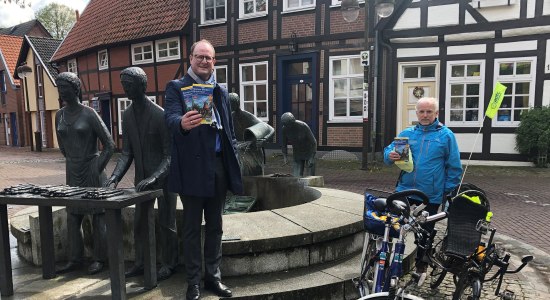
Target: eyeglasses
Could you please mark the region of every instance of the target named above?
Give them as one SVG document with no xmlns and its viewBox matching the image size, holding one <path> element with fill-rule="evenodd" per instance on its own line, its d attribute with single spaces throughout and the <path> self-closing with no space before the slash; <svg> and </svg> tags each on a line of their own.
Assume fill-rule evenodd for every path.
<svg viewBox="0 0 550 300">
<path fill-rule="evenodd" d="M 193 57 L 201 62 L 204 60 L 207 60 L 205 61 L 209 63 L 211 62 L 216 58 L 214 57 L 202 55 L 193 55 Z"/>
</svg>

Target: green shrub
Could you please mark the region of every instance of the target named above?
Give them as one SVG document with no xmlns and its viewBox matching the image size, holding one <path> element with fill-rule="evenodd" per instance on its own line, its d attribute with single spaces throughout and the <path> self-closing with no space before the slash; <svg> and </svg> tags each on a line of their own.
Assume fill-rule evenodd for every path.
<svg viewBox="0 0 550 300">
<path fill-rule="evenodd" d="M 546 106 L 541 108 L 533 108 L 522 113 L 521 118 L 521 122 L 516 131 L 516 149 L 522 154 L 526 155 L 534 162 L 537 167 L 546 167 L 548 163 L 547 159 L 550 148 L 550 107 Z"/>
</svg>

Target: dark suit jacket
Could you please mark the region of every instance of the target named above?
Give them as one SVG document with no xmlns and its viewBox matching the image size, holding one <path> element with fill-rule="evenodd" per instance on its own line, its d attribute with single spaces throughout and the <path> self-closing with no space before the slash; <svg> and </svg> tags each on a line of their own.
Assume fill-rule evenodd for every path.
<svg viewBox="0 0 550 300">
<path fill-rule="evenodd" d="M 150 101 L 146 101 L 144 111 L 144 119 L 136 119 L 134 104 L 131 105 L 124 111 L 122 127 L 123 133 L 123 148 L 122 153 L 113 172 L 119 179 L 122 178 L 130 166 L 134 158 L 135 160 L 135 177 L 134 184 L 136 185 L 142 180 L 149 177 L 156 177 L 157 181 L 152 188 L 163 188 L 168 171 L 171 159 L 170 157 L 171 141 L 164 119 L 164 112 L 163 108 Z M 142 124 L 141 128 L 147 130 L 140 135 L 137 126 L 138 122 Z"/>
<path fill-rule="evenodd" d="M 165 106 L 165 117 L 167 125 L 172 135 L 172 163 L 170 167 L 168 182 L 169 190 L 186 196 L 207 197 L 213 197 L 215 192 L 214 178 L 215 174 L 215 143 L 217 130 L 208 125 L 201 125 L 189 131 L 183 131 L 180 124 L 181 119 L 187 110 L 181 92 L 181 88 L 197 83 L 187 74 L 182 79 L 170 81 L 166 87 Z M 214 91 L 214 104 L 221 118 L 223 130 L 219 131 L 220 135 L 224 164 L 227 174 L 229 189 L 235 194 L 242 194 L 242 182 L 239 165 L 236 155 L 236 142 L 227 91 L 216 84 Z"/>
</svg>

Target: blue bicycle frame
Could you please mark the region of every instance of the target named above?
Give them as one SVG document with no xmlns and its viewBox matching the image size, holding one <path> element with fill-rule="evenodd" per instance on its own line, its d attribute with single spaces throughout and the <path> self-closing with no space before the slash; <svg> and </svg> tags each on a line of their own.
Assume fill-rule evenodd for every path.
<svg viewBox="0 0 550 300">
<path fill-rule="evenodd" d="M 389 235 L 393 217 L 388 216 L 385 223 L 385 228 L 384 237 L 378 257 L 377 271 L 375 275 L 375 283 L 373 287 L 375 293 L 389 291 L 391 284 L 391 278 L 402 277 L 402 265 L 405 247 L 403 230 L 400 230 L 399 238 L 394 247 L 393 258 L 389 270 L 389 276 L 386 276 L 386 261 L 391 258 L 388 257 L 389 249 Z"/>
</svg>

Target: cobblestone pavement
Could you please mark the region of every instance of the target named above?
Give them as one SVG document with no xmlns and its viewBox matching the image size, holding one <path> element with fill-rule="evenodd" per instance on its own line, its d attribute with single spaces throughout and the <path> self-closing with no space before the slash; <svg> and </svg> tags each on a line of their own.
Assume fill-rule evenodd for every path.
<svg viewBox="0 0 550 300">
<path fill-rule="evenodd" d="M 540 169 L 524 167 L 479 167 L 469 166 L 464 182 L 470 182 L 484 189 L 488 196 L 494 216 L 492 222 L 498 233 L 496 241 L 501 243 L 513 254 L 512 265 L 518 266 L 521 255 L 534 254 L 536 259 L 519 274 L 512 274 L 507 276 L 505 287 L 516 291 L 517 299 L 550 299 L 550 205 L 550 169 Z M 0 189 L 9 186 L 21 183 L 50 184 L 61 184 L 65 182 L 65 166 L 63 157 L 58 150 L 46 149 L 42 152 L 31 152 L 29 148 L 17 148 L 0 146 Z M 326 187 L 361 193 L 368 187 L 382 190 L 391 191 L 394 187 L 398 173 L 397 168 L 386 167 L 379 163 L 375 165 L 368 171 L 360 170 L 360 163 L 356 161 L 332 161 L 318 160 L 317 175 L 323 175 Z M 454 288 L 450 275 L 438 290 L 430 290 L 428 283 L 415 292 L 427 299 L 438 299 L 449 298 Z M 279 151 L 269 151 L 265 174 L 280 173 L 291 173 L 291 164 L 285 165 Z M 133 187 L 133 166 L 120 183 L 119 187 Z M 9 206 L 7 215 L 11 216 L 24 207 L 20 206 Z M 107 166 L 107 176 L 111 173 L 116 163 L 116 154 Z M 482 299 L 494 299 L 488 295 Z M 486 292 L 491 292 L 492 288 L 486 288 Z"/>
</svg>

